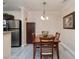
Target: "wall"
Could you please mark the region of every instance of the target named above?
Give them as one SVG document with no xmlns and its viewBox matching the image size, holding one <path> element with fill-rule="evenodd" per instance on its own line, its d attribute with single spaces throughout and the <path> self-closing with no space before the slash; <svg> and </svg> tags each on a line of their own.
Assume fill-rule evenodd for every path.
<svg viewBox="0 0 79 59">
<path fill-rule="evenodd" d="M 63 48 L 62 48 L 63 50 L 62 51 L 66 51 L 68 53 L 62 52 L 69 56 L 68 57 L 64 55 L 64 56 L 66 59 L 72 59 L 72 58 L 70 58 L 70 56 L 68 54 L 72 55 L 73 59 L 75 58 L 75 30 L 74 29 L 63 29 L 63 18 L 65 15 L 67 15 L 72 12 L 75 11 L 75 1 L 73 0 L 68 1 L 63 4 L 62 15 L 61 17 L 60 25 L 61 25 L 61 40 L 62 40 L 62 43 L 61 44 Z M 69 58 L 68 58 L 69 57 Z"/>
<path fill-rule="evenodd" d="M 26 44 L 26 25 L 28 14 L 27 8 L 26 10 L 24 7 L 21 7 L 21 11 L 22 21 L 22 46 L 25 46 Z"/>
<path fill-rule="evenodd" d="M 36 24 L 36 34 L 42 33 L 40 32 L 46 30 L 47 32 L 48 30 L 50 34 L 54 34 L 55 32 L 59 31 L 60 27 L 59 29 L 59 25 L 60 17 L 59 12 L 54 11 L 56 12 L 47 12 L 47 17 L 48 15 L 49 19 L 44 21 L 40 19 L 42 18 L 40 18 L 42 14 L 42 12 L 38 11 L 40 12 L 36 11 L 30 11 L 28 14 L 28 18 L 27 22 L 35 22 Z"/>
<path fill-rule="evenodd" d="M 20 19 L 21 20 L 22 19 L 21 12 L 22 11 L 4 11 L 2 12 L 7 13 L 13 15 L 14 15 L 15 19 Z"/>
</svg>

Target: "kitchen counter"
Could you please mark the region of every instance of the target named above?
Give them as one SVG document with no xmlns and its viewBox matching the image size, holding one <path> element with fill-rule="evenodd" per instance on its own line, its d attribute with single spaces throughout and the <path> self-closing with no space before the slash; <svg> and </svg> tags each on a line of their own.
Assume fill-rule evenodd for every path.
<svg viewBox="0 0 79 59">
<path fill-rule="evenodd" d="M 7 31 L 3 31 L 3 59 L 11 59 L 11 33 L 19 30 L 17 29 L 10 29 Z"/>
<path fill-rule="evenodd" d="M 13 31 L 4 31 L 3 34 L 3 59 L 11 59 L 11 32 Z"/>
<path fill-rule="evenodd" d="M 3 31 L 3 34 L 5 34 L 17 31 L 19 29 L 10 29 L 6 31 Z"/>
<path fill-rule="evenodd" d="M 3 31 L 3 34 L 11 33 L 13 31 Z"/>
</svg>

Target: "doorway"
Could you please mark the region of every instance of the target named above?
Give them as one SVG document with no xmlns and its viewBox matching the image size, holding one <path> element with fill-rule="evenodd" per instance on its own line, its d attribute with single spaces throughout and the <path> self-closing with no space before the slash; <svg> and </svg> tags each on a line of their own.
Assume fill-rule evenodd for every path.
<svg viewBox="0 0 79 59">
<path fill-rule="evenodd" d="M 27 33 L 26 37 L 27 35 L 26 44 L 32 44 L 33 38 L 32 37 L 32 33 L 35 33 L 35 23 L 33 22 L 27 22 L 26 25 L 26 35 Z"/>
</svg>

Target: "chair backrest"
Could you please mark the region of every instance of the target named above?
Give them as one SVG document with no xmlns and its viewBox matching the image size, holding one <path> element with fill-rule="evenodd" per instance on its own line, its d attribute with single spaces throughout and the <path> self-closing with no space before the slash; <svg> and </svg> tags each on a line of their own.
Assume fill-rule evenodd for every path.
<svg viewBox="0 0 79 59">
<path fill-rule="evenodd" d="M 45 45 L 48 44 L 53 44 L 54 41 L 51 36 L 50 38 L 48 37 L 40 37 L 40 43 L 44 45 L 45 43 Z"/>
<path fill-rule="evenodd" d="M 52 59 L 53 57 L 53 53 L 54 41 L 52 38 L 46 37 L 40 37 L 40 56 L 44 55 L 42 56 L 47 55 L 45 56 L 49 55 L 52 55 Z M 42 57 L 40 58 L 42 59 Z"/>
<path fill-rule="evenodd" d="M 32 36 L 33 40 L 32 40 L 34 43 L 35 39 L 35 33 L 32 33 Z"/>
<path fill-rule="evenodd" d="M 61 33 L 56 32 L 55 37 L 55 39 L 59 40 L 60 34 Z"/>
</svg>

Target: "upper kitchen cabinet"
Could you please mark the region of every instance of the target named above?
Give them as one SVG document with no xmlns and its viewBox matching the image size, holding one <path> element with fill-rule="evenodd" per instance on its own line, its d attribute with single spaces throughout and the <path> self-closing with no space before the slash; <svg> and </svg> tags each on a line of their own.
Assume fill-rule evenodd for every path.
<svg viewBox="0 0 79 59">
<path fill-rule="evenodd" d="M 14 16 L 7 13 L 4 13 L 3 16 L 3 20 L 14 20 Z"/>
</svg>

